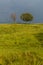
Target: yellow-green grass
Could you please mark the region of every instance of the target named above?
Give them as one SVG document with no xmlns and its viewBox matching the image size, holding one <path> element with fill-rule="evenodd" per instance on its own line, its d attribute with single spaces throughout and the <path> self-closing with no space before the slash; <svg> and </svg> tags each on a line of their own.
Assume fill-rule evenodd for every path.
<svg viewBox="0 0 43 65">
<path fill-rule="evenodd" d="M 29 65 L 29 63 L 27 62 L 29 59 L 28 58 L 30 58 L 32 53 L 33 53 L 34 56 L 35 54 L 38 55 L 39 57 L 43 59 L 43 24 L 0 24 L 0 58 L 2 56 L 2 57 L 5 56 L 5 57 L 8 56 L 8 59 L 11 54 L 14 54 L 12 55 L 13 56 L 13 55 L 18 55 L 19 58 L 19 61 L 18 60 L 15 61 L 15 63 L 10 63 L 14 65 Z M 30 55 L 30 57 L 28 57 L 27 52 L 28 52 L 28 54 L 31 53 Z M 26 60 L 24 61 L 24 55 Z M 39 65 L 34 63 L 34 65 Z M 39 39 L 40 37 L 42 40 Z M 41 33 L 41 34 L 38 34 Z M 22 55 L 23 54 L 23 56 Z M 24 62 L 23 61 L 24 61 Z M 3 62 L 2 62 L 3 63 Z M 25 62 L 26 62 L 26 63 Z M 31 64 L 30 65 L 31 65 Z"/>
</svg>

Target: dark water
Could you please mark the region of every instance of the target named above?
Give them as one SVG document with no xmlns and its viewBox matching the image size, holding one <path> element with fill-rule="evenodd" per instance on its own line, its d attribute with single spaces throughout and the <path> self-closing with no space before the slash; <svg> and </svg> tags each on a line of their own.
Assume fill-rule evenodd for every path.
<svg viewBox="0 0 43 65">
<path fill-rule="evenodd" d="M 11 13 L 16 13 L 17 19 L 15 20 L 19 23 L 20 22 L 24 22 L 22 21 L 21 21 L 19 17 L 21 13 L 27 12 L 32 13 L 32 14 L 34 17 L 33 22 L 36 23 L 43 23 L 43 0 L 0 0 L 0 23 L 11 23 L 13 21 L 10 17 Z"/>
</svg>

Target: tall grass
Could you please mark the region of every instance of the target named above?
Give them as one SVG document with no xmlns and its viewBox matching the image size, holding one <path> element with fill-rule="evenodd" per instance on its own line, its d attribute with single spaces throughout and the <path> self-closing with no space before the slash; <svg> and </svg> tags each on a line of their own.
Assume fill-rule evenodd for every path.
<svg viewBox="0 0 43 65">
<path fill-rule="evenodd" d="M 16 53 L 14 54 L 11 53 L 9 56 L 8 54 L 6 58 L 6 56 L 2 56 L 2 59 L 3 63 L 1 64 L 0 65 L 43 65 L 43 59 L 40 58 L 42 57 L 39 57 L 36 53 L 32 52 L 24 52 L 20 54 Z"/>
<path fill-rule="evenodd" d="M 37 24 L 0 24 L 0 58 L 1 56 L 0 61 L 0 65 L 43 65 L 43 25 L 41 24 L 35 25 Z"/>
</svg>

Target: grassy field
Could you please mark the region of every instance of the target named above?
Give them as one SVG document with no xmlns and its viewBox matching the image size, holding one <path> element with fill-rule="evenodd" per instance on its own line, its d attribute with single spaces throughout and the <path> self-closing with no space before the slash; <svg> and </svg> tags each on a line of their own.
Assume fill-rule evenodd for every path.
<svg viewBox="0 0 43 65">
<path fill-rule="evenodd" d="M 0 65 L 43 65 L 43 24 L 0 24 Z"/>
</svg>

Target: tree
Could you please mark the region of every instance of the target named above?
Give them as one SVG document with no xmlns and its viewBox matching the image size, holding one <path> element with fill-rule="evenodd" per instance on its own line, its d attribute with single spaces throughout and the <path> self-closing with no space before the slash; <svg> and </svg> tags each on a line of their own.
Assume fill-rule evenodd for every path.
<svg viewBox="0 0 43 65">
<path fill-rule="evenodd" d="M 28 22 L 28 21 L 32 21 L 33 19 L 33 18 L 32 14 L 28 13 L 23 13 L 20 17 L 21 20 Z"/>
<path fill-rule="evenodd" d="M 12 13 L 14 14 L 11 14 L 11 17 L 15 22 L 16 18 L 16 14 Z"/>
</svg>

